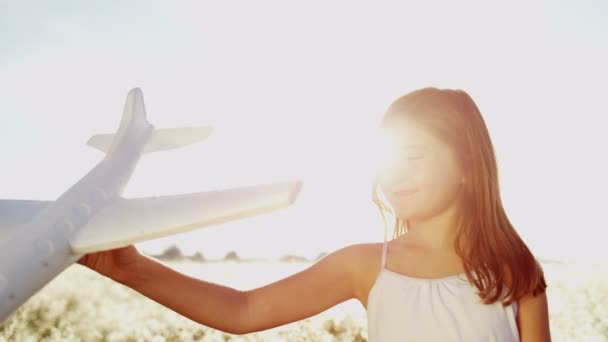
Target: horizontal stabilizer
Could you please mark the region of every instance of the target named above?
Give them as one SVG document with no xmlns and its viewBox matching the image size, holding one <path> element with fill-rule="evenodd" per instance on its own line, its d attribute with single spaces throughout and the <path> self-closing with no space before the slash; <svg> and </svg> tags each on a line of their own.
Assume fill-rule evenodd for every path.
<svg viewBox="0 0 608 342">
<path fill-rule="evenodd" d="M 87 142 L 87 144 L 103 152 L 107 153 L 112 145 L 112 143 L 114 139 L 115 134 L 99 134 L 91 137 Z"/>
<path fill-rule="evenodd" d="M 132 199 L 119 199 L 102 210 L 84 227 L 70 238 L 70 243 L 73 253 L 81 254 L 117 248 L 144 241 L 208 226 L 215 225 L 272 211 L 289 206 L 294 202 L 303 184 L 299 181 L 277 183 L 267 184 L 190 194 Z"/>
<path fill-rule="evenodd" d="M 144 148 L 143 153 L 147 153 L 152 152 L 172 149 L 192 144 L 205 139 L 212 133 L 212 127 L 206 126 L 201 127 L 173 128 L 155 130 Z M 87 144 L 103 152 L 107 153 L 110 149 L 115 138 L 116 134 L 99 134 L 91 137 L 87 142 Z"/>
<path fill-rule="evenodd" d="M 158 151 L 167 150 L 189 145 L 205 139 L 212 133 L 212 127 L 205 126 L 203 127 L 173 128 L 174 129 L 160 129 L 156 130 L 146 145 L 143 152 L 146 153 Z"/>
</svg>

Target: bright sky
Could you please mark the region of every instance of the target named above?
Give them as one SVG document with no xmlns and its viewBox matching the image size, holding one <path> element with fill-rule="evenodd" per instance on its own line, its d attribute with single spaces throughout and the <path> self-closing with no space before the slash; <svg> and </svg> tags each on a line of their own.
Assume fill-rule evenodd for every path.
<svg viewBox="0 0 608 342">
<path fill-rule="evenodd" d="M 0 152 L 4 156 L 0 181 L 1 198 L 55 199 L 104 157 L 84 144 L 91 134 L 114 132 L 118 126 L 126 94 L 131 87 L 142 87 L 149 119 L 156 127 L 214 125 L 215 133 L 208 141 L 183 149 L 148 155 L 141 161 L 124 195 L 130 197 L 204 191 L 208 189 L 298 178 L 305 180 L 301 195 L 293 208 L 247 220 L 140 244 L 143 250 L 157 252 L 176 242 L 187 254 L 199 249 L 209 257 L 220 257 L 232 249 L 244 256 L 277 256 L 293 252 L 311 257 L 351 243 L 382 240 L 383 234 L 380 217 L 370 199 L 369 139 L 386 107 L 397 97 L 416 88 L 431 86 L 465 89 L 476 100 L 486 120 L 497 152 L 503 201 L 510 219 L 536 255 L 551 258 L 608 258 L 604 237 L 608 228 L 605 217 L 608 172 L 605 93 L 608 76 L 608 8 L 604 1 L 570 1 L 458 2 L 297 2 L 270 1 L 174 2 L 151 1 L 82 3 L 74 2 L 0 2 Z"/>
</svg>

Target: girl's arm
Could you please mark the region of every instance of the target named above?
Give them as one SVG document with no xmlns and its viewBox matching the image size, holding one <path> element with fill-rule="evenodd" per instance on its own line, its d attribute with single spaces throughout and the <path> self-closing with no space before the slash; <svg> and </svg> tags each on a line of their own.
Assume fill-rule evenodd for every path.
<svg viewBox="0 0 608 342">
<path fill-rule="evenodd" d="M 82 259 L 81 263 L 128 286 L 161 304 L 203 325 L 234 334 L 242 334 L 264 330 L 282 325 L 309 317 L 356 296 L 357 272 L 357 260 L 362 258 L 357 244 L 333 252 L 305 270 L 265 286 L 248 291 L 242 291 L 187 276 L 151 258 L 138 254 L 136 258 L 131 252 L 120 262 L 128 264 L 128 272 L 115 270 L 116 256 L 110 263 L 106 254 L 102 261 L 96 260 L 95 255 L 87 256 L 90 260 Z M 103 264 L 111 263 L 112 267 Z"/>
<path fill-rule="evenodd" d="M 549 323 L 547 298 L 545 292 L 535 295 L 529 294 L 520 299 L 518 303 L 518 310 L 517 321 L 520 339 L 521 342 L 551 342 Z"/>
<path fill-rule="evenodd" d="M 178 272 L 167 266 L 149 257 L 142 256 L 137 272 L 129 272 L 119 281 L 155 301 L 190 319 L 216 329 L 235 334 L 242 333 L 242 323 L 245 319 L 245 296 L 243 292 L 232 288 L 200 280 Z"/>
</svg>

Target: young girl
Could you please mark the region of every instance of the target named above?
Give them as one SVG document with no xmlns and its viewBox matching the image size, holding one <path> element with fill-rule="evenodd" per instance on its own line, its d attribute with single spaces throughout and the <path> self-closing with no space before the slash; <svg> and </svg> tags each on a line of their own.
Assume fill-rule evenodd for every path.
<svg viewBox="0 0 608 342">
<path fill-rule="evenodd" d="M 497 167 L 492 145 L 485 123 L 474 101 L 462 90 L 424 88 L 412 92 L 396 100 L 388 109 L 379 130 L 389 143 L 388 154 L 381 166 L 373 185 L 372 196 L 386 222 L 386 213 L 395 219 L 394 237 L 389 242 L 351 245 L 335 251 L 305 270 L 271 284 L 248 291 L 242 291 L 187 276 L 139 253 L 134 246 L 86 255 L 78 262 L 133 289 L 175 311 L 206 326 L 235 334 L 242 334 L 264 330 L 310 317 L 351 298 L 357 298 L 368 312 L 368 335 L 370 341 L 550 341 L 545 279 L 541 267 L 512 226 L 504 211 L 499 194 Z"/>
</svg>

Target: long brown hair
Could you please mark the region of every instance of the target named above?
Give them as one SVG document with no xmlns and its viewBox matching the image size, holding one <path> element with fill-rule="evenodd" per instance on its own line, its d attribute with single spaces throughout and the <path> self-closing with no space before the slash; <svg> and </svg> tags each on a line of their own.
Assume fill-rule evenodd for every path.
<svg viewBox="0 0 608 342">
<path fill-rule="evenodd" d="M 458 208 L 457 233 L 455 241 L 455 251 L 462 260 L 468 280 L 477 287 L 479 296 L 486 305 L 501 299 L 506 307 L 531 292 L 534 296 L 545 291 L 546 284 L 542 268 L 510 222 L 503 207 L 499 192 L 498 171 L 493 146 L 484 120 L 477 106 L 470 96 L 464 90 L 439 89 L 430 87 L 413 91 L 397 99 L 390 107 L 382 121 L 380 129 L 388 127 L 395 118 L 409 118 L 420 124 L 445 142 L 452 148 L 463 168 L 466 182 L 458 200 Z M 387 226 L 386 213 L 394 215 L 382 194 L 377 179 L 372 187 L 372 198 L 380 210 L 385 226 L 385 239 Z M 396 217 L 393 238 L 397 238 L 407 233 L 408 221 Z"/>
</svg>

